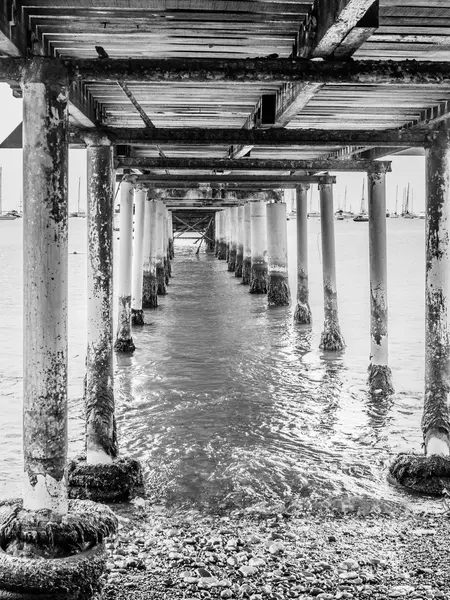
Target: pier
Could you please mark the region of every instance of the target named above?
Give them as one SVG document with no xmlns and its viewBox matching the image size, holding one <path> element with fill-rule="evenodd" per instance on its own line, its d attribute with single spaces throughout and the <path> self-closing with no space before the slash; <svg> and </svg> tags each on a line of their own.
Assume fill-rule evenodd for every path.
<svg viewBox="0 0 450 600">
<path fill-rule="evenodd" d="M 421 433 L 424 453 L 402 452 L 390 460 L 389 481 L 417 493 L 446 496 L 450 479 L 449 180 L 450 63 L 445 44 L 450 29 L 435 4 L 420 7 L 367 0 L 318 0 L 299 3 L 206 0 L 200 9 L 198 2 L 80 1 L 73 3 L 37 0 L 6 0 L 0 9 L 0 78 L 23 103 L 23 122 L 0 145 L 0 149 L 23 148 L 23 450 L 22 497 L 0 508 L 0 592 L 67 600 L 98 597 L 107 560 L 106 541 L 119 527 L 114 510 L 98 503 L 128 502 L 150 485 L 141 460 L 120 450 L 114 366 L 138 360 L 144 343 L 159 342 L 158 315 L 173 294 L 178 294 L 176 266 L 179 241 L 196 243 L 195 256 L 208 252 L 208 265 L 221 270 L 224 289 L 245 295 L 248 311 L 232 315 L 243 324 L 261 310 L 271 318 L 289 315 L 289 327 L 310 341 L 313 322 L 324 322 L 315 349 L 326 362 L 345 358 L 347 333 L 340 320 L 339 256 L 336 250 L 335 188 L 342 173 L 364 173 L 368 195 L 368 210 L 358 220 L 367 221 L 368 281 L 367 379 L 364 388 L 368 404 L 382 412 L 395 395 L 396 374 L 389 361 L 389 290 L 386 180 L 392 170 L 390 155 L 426 157 L 425 264 L 425 373 Z M 87 299 L 86 303 L 87 343 L 83 392 L 84 454 L 68 457 L 70 407 L 68 401 L 68 283 L 69 149 L 87 150 Z M 321 272 L 309 268 L 308 190 L 319 191 Z M 295 265 L 289 265 L 288 217 L 295 210 Z M 310 284 L 320 279 L 323 295 L 322 309 L 311 311 Z M 209 290 L 190 288 L 188 300 L 209 314 L 201 299 Z M 217 335 L 216 345 L 228 329 L 219 312 L 212 312 Z M 444 20 L 438 40 L 424 31 L 429 20 Z M 113 220 L 116 197 L 120 205 L 118 243 L 114 249 Z M 63 561 L 69 556 L 80 563 L 79 576 Z M 43 555 L 56 569 L 54 577 L 41 566 Z M 289 268 L 296 273 L 296 289 L 289 283 Z M 237 362 L 236 379 L 248 368 Z"/>
</svg>

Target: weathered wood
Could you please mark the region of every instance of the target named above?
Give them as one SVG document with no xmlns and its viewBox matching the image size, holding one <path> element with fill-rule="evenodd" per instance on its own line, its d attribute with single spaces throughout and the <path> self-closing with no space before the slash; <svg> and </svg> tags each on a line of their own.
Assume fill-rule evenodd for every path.
<svg viewBox="0 0 450 600">
<path fill-rule="evenodd" d="M 123 168 L 156 169 L 173 169 L 182 170 L 187 169 L 204 170 L 208 169 L 216 171 L 227 170 L 296 171 L 302 170 L 313 171 L 360 171 L 365 172 L 373 167 L 372 161 L 330 159 L 328 160 L 252 159 L 253 158 L 238 159 L 216 158 L 153 158 L 131 157 L 129 158 L 117 158 L 115 162 L 116 169 Z M 389 161 L 383 161 L 384 166 L 390 165 Z"/>
<path fill-rule="evenodd" d="M 340 62 L 323 62 L 284 58 L 270 59 L 181 59 L 177 58 L 163 59 L 63 59 L 46 58 L 42 60 L 49 63 L 48 72 L 51 81 L 52 65 L 58 70 L 58 63 L 62 62 L 72 80 L 115 83 L 119 80 L 131 83 L 164 81 L 165 82 L 188 81 L 217 83 L 221 81 L 238 82 L 293 82 L 316 83 L 369 84 L 419 86 L 441 85 L 450 82 L 450 62 L 416 61 L 357 60 Z M 0 81 L 21 80 L 24 64 L 27 59 L 17 58 L 0 58 Z"/>
<path fill-rule="evenodd" d="M 142 146 L 159 144 L 208 145 L 239 143 L 268 146 L 281 146 L 304 145 L 314 147 L 342 146 L 347 145 L 401 147 L 424 146 L 428 137 L 428 132 L 409 130 L 333 130 L 311 129 L 279 129 L 259 130 L 199 128 L 144 128 L 106 128 L 102 131 L 110 137 L 115 144 L 136 145 Z M 72 128 L 71 133 L 71 143 L 83 143 L 81 131 Z"/>
<path fill-rule="evenodd" d="M 178 188 L 178 184 L 186 184 L 193 183 L 197 184 L 206 183 L 226 183 L 235 184 L 242 183 L 255 184 L 255 186 L 267 184 L 271 187 L 278 184 L 290 184 L 293 186 L 300 183 L 322 183 L 326 182 L 335 183 L 336 179 L 334 176 L 324 175 L 316 175 L 308 176 L 304 175 L 292 176 L 280 176 L 274 175 L 270 176 L 258 175 L 162 175 L 145 175 L 134 176 L 137 183 L 147 183 L 157 188 L 159 184 L 166 184 L 174 188 Z M 120 175 L 117 179 L 120 180 Z"/>
</svg>

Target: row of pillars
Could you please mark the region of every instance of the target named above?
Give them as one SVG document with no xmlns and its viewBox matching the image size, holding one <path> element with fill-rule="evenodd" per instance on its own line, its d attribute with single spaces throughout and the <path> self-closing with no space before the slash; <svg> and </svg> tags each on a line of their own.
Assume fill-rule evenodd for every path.
<svg viewBox="0 0 450 600">
<path fill-rule="evenodd" d="M 269 306 L 285 306 L 290 304 L 290 292 L 288 278 L 287 221 L 286 203 L 255 199 L 242 205 L 228 208 L 216 213 L 216 255 L 219 260 L 227 260 L 229 271 L 234 272 L 236 277 L 242 277 L 242 284 L 249 284 L 249 292 L 255 294 L 267 294 Z M 381 166 L 369 172 L 369 239 L 371 308 L 369 385 L 372 390 L 380 390 L 384 393 L 393 393 L 391 374 L 388 364 L 388 342 L 386 216 L 385 169 Z M 324 308 L 324 327 L 321 335 L 320 348 L 327 351 L 341 351 L 346 347 L 339 323 L 337 293 L 333 198 L 333 183 L 323 183 L 319 185 L 320 199 Z M 302 184 L 296 188 L 297 228 L 297 295 L 294 319 L 298 324 L 311 325 L 312 317 L 309 302 L 307 233 L 307 198 L 308 184 Z"/>
<path fill-rule="evenodd" d="M 59 521 L 68 513 L 67 422 L 68 418 L 67 395 L 68 340 L 67 336 L 68 276 L 68 81 L 65 72 L 47 71 L 44 63 L 37 58 L 27 63 L 23 81 L 24 185 L 24 357 L 23 436 L 24 441 L 23 508 L 29 511 L 48 510 L 52 519 Z M 113 191 L 114 185 L 113 149 L 108 139 L 94 132 L 88 136 L 88 267 L 89 292 L 87 303 L 88 337 L 86 402 L 86 434 L 87 462 L 96 465 L 113 463 L 118 453 L 114 408 L 112 306 Z M 427 154 L 426 287 L 425 397 L 422 425 L 426 457 L 450 455 L 450 420 L 448 404 L 450 389 L 450 313 L 449 309 L 450 275 L 450 132 L 442 131 L 432 134 Z M 371 359 L 374 366 L 387 371 L 387 318 L 385 184 L 384 172 L 369 173 L 369 233 L 371 286 Z M 338 324 L 332 203 L 332 186 L 324 186 L 321 191 L 322 243 L 326 333 Z M 271 269 L 271 243 L 263 241 L 265 216 L 260 203 L 252 210 L 250 204 L 250 241 L 242 241 L 242 266 L 250 260 L 250 286 L 263 285 L 262 271 Z M 307 305 L 306 206 L 306 188 L 297 190 L 298 255 L 302 292 L 298 299 L 303 305 Z M 241 243 L 234 232 L 227 241 L 231 263 Z M 266 208 L 270 227 L 278 221 L 281 209 L 274 204 Z M 131 211 L 123 212 L 123 236 L 127 230 L 131 238 Z M 120 261 L 130 260 L 132 248 L 121 243 Z M 123 286 L 119 291 L 121 299 L 131 296 L 130 288 Z"/>
<path fill-rule="evenodd" d="M 158 295 L 166 295 L 172 271 L 171 264 L 173 257 L 173 236 L 172 213 L 168 210 L 163 201 L 147 199 L 147 190 L 140 186 L 135 186 L 133 176 L 125 175 L 120 184 L 120 235 L 118 285 L 119 308 L 117 334 L 114 349 L 120 352 L 133 352 L 135 347 L 132 337 L 132 325 L 144 325 L 144 309 L 158 308 Z M 133 212 L 134 214 L 134 233 L 133 237 Z"/>
</svg>

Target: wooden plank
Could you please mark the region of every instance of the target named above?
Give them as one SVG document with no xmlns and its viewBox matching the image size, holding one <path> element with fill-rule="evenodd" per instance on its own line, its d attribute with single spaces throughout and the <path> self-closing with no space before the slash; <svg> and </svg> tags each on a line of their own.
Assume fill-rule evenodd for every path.
<svg viewBox="0 0 450 600">
<path fill-rule="evenodd" d="M 366 171 L 373 167 L 372 161 L 340 160 L 317 161 L 313 160 L 290 160 L 268 159 L 238 159 L 232 160 L 225 158 L 207 158 L 203 159 L 183 158 L 147 158 L 129 157 L 131 158 L 116 159 L 115 166 L 119 168 L 162 169 L 184 169 L 197 170 L 201 169 L 216 170 L 259 170 L 266 171 L 270 170 L 285 171 L 311 170 L 326 171 L 334 170 L 345 171 Z M 386 170 L 390 163 L 384 163 Z"/>
<path fill-rule="evenodd" d="M 319 146 L 370 145 L 401 146 L 405 147 L 416 146 L 423 146 L 429 137 L 427 132 L 408 130 L 354 130 L 350 131 L 340 130 L 304 129 L 271 129 L 267 130 L 257 129 L 247 130 L 243 129 L 205 128 L 173 128 L 146 128 L 134 129 L 108 128 L 99 131 L 107 135 L 117 144 L 144 146 L 157 144 L 167 144 L 208 145 L 240 143 L 256 145 L 275 146 L 281 146 L 306 145 L 312 147 Z M 78 129 L 71 129 L 71 138 L 75 143 L 82 139 L 83 131 Z"/>
<path fill-rule="evenodd" d="M 282 177 L 248 176 L 216 176 L 212 175 L 206 176 L 199 175 L 191 176 L 187 175 L 179 176 L 172 175 L 168 176 L 158 175 L 145 175 L 136 175 L 136 183 L 140 183 L 148 185 L 154 188 L 195 189 L 201 187 L 210 187 L 213 189 L 250 189 L 254 188 L 263 189 L 268 189 L 287 188 L 292 189 L 303 183 L 336 183 L 336 178 L 327 174 L 322 175 Z M 122 176 L 117 174 L 117 181 L 121 180 Z"/>
</svg>

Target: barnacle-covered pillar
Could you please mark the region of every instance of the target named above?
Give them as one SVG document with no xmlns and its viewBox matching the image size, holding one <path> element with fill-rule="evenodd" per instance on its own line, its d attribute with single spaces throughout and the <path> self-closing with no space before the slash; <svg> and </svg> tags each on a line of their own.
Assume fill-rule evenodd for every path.
<svg viewBox="0 0 450 600">
<path fill-rule="evenodd" d="M 267 224 L 267 244 L 268 266 L 268 285 L 267 292 L 269 305 L 274 306 L 285 306 L 290 304 L 290 291 L 288 277 L 287 246 L 287 226 L 286 204 L 279 202 L 275 202 L 266 204 Z"/>
<path fill-rule="evenodd" d="M 168 211 L 166 206 L 164 202 L 163 207 L 163 253 L 164 271 L 164 275 L 166 287 L 170 283 L 171 269 L 169 253 L 169 243 L 168 220 Z"/>
<path fill-rule="evenodd" d="M 268 275 L 267 250 L 266 208 L 266 201 L 251 201 L 250 206 L 251 230 L 251 267 L 250 284 L 249 293 L 262 294 L 267 293 Z"/>
<path fill-rule="evenodd" d="M 220 226 L 219 222 L 220 212 L 216 211 L 214 215 L 214 229 L 215 233 L 214 238 L 214 253 L 216 257 L 217 257 L 219 250 L 219 244 Z"/>
<path fill-rule="evenodd" d="M 244 206 L 243 249 L 243 258 L 242 279 L 242 283 L 247 285 L 250 283 L 251 269 L 251 228 L 250 207 L 250 203 L 247 202 Z"/>
<path fill-rule="evenodd" d="M 324 350 L 335 351 L 342 350 L 346 346 L 340 328 L 338 316 L 335 252 L 334 217 L 333 202 L 333 183 L 324 181 L 326 182 L 319 184 L 320 194 L 321 230 L 322 246 L 322 261 L 324 296 L 324 329 L 321 336 L 320 347 Z"/>
<path fill-rule="evenodd" d="M 225 259 L 228 263 L 230 255 L 231 241 L 231 209 L 230 207 L 225 209 L 225 230 L 226 250 L 226 254 Z"/>
<path fill-rule="evenodd" d="M 243 261 L 244 223 L 244 207 L 245 206 L 241 205 L 238 207 L 237 226 L 236 254 L 235 277 L 242 277 Z"/>
<path fill-rule="evenodd" d="M 238 214 L 238 207 L 234 206 L 229 209 L 230 213 L 229 246 L 228 267 L 228 271 L 234 272 L 236 267 L 237 243 Z"/>
<path fill-rule="evenodd" d="M 371 391 L 386 394 L 393 393 L 392 376 L 391 370 L 388 365 L 388 313 L 387 290 L 387 248 L 386 225 L 386 167 L 381 163 L 374 162 L 368 173 L 369 242 L 370 280 L 370 307 L 371 311 L 370 332 L 370 364 L 368 368 L 368 383 Z"/>
<path fill-rule="evenodd" d="M 169 243 L 169 256 L 172 261 L 174 258 L 174 246 L 173 225 L 173 215 L 171 210 L 168 210 L 168 221 Z"/>
<path fill-rule="evenodd" d="M 86 456 L 78 457 L 69 464 L 69 498 L 109 501 L 127 498 L 136 486 L 141 484 L 141 471 L 138 462 L 126 457 L 118 457 L 118 447 L 115 414 L 113 353 L 113 222 L 114 187 L 113 153 L 111 144 L 106 137 L 96 134 L 88 134 L 86 138 L 87 146 L 87 170 L 88 192 L 87 204 L 88 246 L 87 277 L 87 347 L 85 399 L 86 443 Z M 144 216 L 140 214 L 139 202 L 145 203 L 145 191 L 138 190 L 136 220 Z"/>
<path fill-rule="evenodd" d="M 145 206 L 144 231 L 144 251 L 143 274 L 143 308 L 158 308 L 157 290 L 158 288 L 156 273 L 157 253 L 157 241 L 156 237 L 157 219 L 156 209 L 158 204 L 153 200 L 147 200 Z"/>
<path fill-rule="evenodd" d="M 218 234 L 218 243 L 217 258 L 220 260 L 225 260 L 227 252 L 226 229 L 226 210 L 222 210 L 217 212 L 218 218 L 219 231 Z"/>
<path fill-rule="evenodd" d="M 135 351 L 135 346 L 132 338 L 131 329 L 131 305 L 132 283 L 132 253 L 133 221 L 134 177 L 129 175 L 125 175 L 121 182 L 120 193 L 120 240 L 119 251 L 118 296 L 119 305 L 118 316 L 118 324 L 116 340 L 114 347 L 116 351 L 129 353 Z"/>
<path fill-rule="evenodd" d="M 143 256 L 144 244 L 145 216 L 146 190 L 139 186 L 135 190 L 135 220 L 132 264 L 132 298 L 131 307 L 132 325 L 139 326 L 144 324 L 143 301 Z"/>
<path fill-rule="evenodd" d="M 155 220 L 156 228 L 155 234 L 156 248 L 156 267 L 157 289 L 158 295 L 166 295 L 167 291 L 166 286 L 165 252 L 164 244 L 165 236 L 165 205 L 163 201 L 158 200 L 155 202 L 156 206 Z"/>
<path fill-rule="evenodd" d="M 301 184 L 296 189 L 296 210 L 297 216 L 296 220 L 297 232 L 297 302 L 294 317 L 294 321 L 300 324 L 311 324 L 312 318 L 309 302 L 308 267 L 308 248 L 307 225 L 307 193 L 309 189 L 309 184 Z"/>
<path fill-rule="evenodd" d="M 24 453 L 23 498 L 15 501 L 0 502 L 0 597 L 89 597 L 99 594 L 106 558 L 103 537 L 114 532 L 118 521 L 106 506 L 99 511 L 94 503 L 79 503 L 68 499 L 67 472 L 67 406 L 68 204 L 68 97 L 69 81 L 63 64 L 59 60 L 47 61 L 39 57 L 26 59 L 23 70 L 23 174 L 24 196 L 23 233 L 24 330 L 23 389 L 23 445 Z"/>
<path fill-rule="evenodd" d="M 430 135 L 431 140 L 430 145 L 426 150 L 426 223 L 425 232 L 426 254 L 425 289 L 425 390 L 422 426 L 424 445 L 424 457 L 417 454 L 400 454 L 390 468 L 390 473 L 402 484 L 417 491 L 429 494 L 447 494 L 447 481 L 450 477 L 450 416 L 449 412 L 450 388 L 450 313 L 449 309 L 450 291 L 450 132 L 440 131 Z"/>
</svg>

